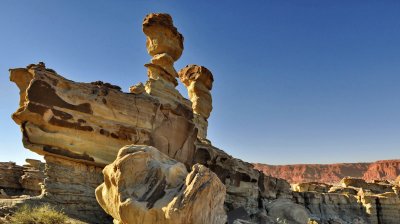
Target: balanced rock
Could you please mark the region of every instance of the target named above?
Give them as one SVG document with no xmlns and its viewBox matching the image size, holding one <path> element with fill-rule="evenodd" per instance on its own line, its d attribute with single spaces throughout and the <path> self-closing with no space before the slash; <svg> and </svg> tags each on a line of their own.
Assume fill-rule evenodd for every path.
<svg viewBox="0 0 400 224">
<path fill-rule="evenodd" d="M 99 186 L 96 190 L 96 197 L 99 203 L 105 211 L 113 217 L 117 223 L 130 224 L 144 224 L 148 223 L 171 224 L 181 224 L 185 223 L 202 224 L 206 223 L 217 224 L 226 222 L 226 215 L 223 206 L 226 192 L 225 187 L 216 175 L 203 165 L 196 164 L 192 167 L 192 171 L 188 173 L 184 164 L 178 162 L 159 152 L 156 148 L 149 146 L 130 145 L 122 148 L 119 152 L 116 160 L 112 163 L 106 166 L 103 171 L 104 177 L 104 183 Z"/>
<path fill-rule="evenodd" d="M 148 70 L 147 72 L 149 79 L 146 83 L 146 92 L 150 94 L 158 97 L 163 101 L 167 103 L 173 104 L 176 102 L 186 101 L 175 88 L 178 84 L 176 79 L 178 75 L 173 65 L 181 56 L 183 49 L 183 37 L 174 25 L 170 15 L 161 13 L 153 13 L 146 16 L 143 22 L 143 31 L 146 36 L 146 45 L 148 53 L 152 56 L 151 63 L 145 64 Z"/>
<path fill-rule="evenodd" d="M 194 65 L 189 65 L 179 71 L 179 77 L 182 83 L 187 87 L 190 100 L 192 103 L 192 107 L 194 115 L 194 122 L 199 131 L 198 132 L 198 137 L 201 139 L 206 139 L 207 133 L 208 123 L 207 119 L 208 119 L 211 113 L 212 109 L 212 97 L 210 91 L 212 88 L 213 80 L 213 76 L 211 72 L 206 68 L 202 66 Z"/>
</svg>

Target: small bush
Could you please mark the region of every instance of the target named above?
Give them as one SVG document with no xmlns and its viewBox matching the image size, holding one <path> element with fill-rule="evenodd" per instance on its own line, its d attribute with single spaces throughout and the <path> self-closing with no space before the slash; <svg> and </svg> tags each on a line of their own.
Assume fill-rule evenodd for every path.
<svg viewBox="0 0 400 224">
<path fill-rule="evenodd" d="M 11 216 L 10 223 L 13 224 L 64 224 L 68 223 L 67 220 L 67 216 L 63 213 L 56 210 L 52 207 L 48 205 L 44 205 L 37 207 L 32 207 L 25 205 L 24 205 L 15 213 Z"/>
</svg>

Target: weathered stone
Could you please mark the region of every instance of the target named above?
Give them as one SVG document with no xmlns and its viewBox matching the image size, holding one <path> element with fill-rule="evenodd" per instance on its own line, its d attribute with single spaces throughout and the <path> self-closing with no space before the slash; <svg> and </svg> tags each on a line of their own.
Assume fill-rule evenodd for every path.
<svg viewBox="0 0 400 224">
<path fill-rule="evenodd" d="M 209 117 L 212 110 L 212 99 L 210 91 L 212 88 L 213 80 L 213 76 L 211 72 L 206 68 L 202 66 L 194 65 L 189 65 L 179 71 L 179 76 L 182 83 L 187 87 L 190 100 L 192 103 L 192 107 L 194 115 L 194 122 L 198 130 L 198 138 L 202 139 L 206 139 L 207 135 L 208 122 L 207 120 Z"/>
<path fill-rule="evenodd" d="M 267 176 L 262 173 L 261 172 L 259 183 L 261 195 L 263 198 L 270 199 L 275 200 L 273 199 L 284 198 L 292 198 L 291 186 L 290 185 L 286 180 L 269 176 Z"/>
<path fill-rule="evenodd" d="M 13 195 L 17 195 L 22 193 L 23 189 L 19 181 L 19 179 L 23 174 L 23 167 L 20 166 L 13 162 L 0 162 L 0 189 L 3 189 L 4 193 L 9 196 Z"/>
<path fill-rule="evenodd" d="M 12 116 L 15 122 L 21 126 L 24 146 L 41 155 L 53 155 L 65 157 L 76 161 L 101 167 L 112 162 L 115 158 L 120 147 L 130 144 L 140 144 L 153 145 L 173 158 L 190 166 L 193 158 L 194 150 L 194 142 L 196 138 L 196 128 L 192 121 L 193 117 L 192 109 L 178 103 L 174 106 L 161 104 L 157 97 L 153 97 L 147 94 L 127 94 L 106 85 L 73 82 L 45 69 L 44 65 L 39 65 L 24 69 L 10 69 L 10 78 L 19 86 L 21 93 L 20 107 Z"/>
<path fill-rule="evenodd" d="M 145 64 L 148 70 L 147 73 L 149 78 L 145 85 L 146 92 L 151 95 L 156 96 L 164 103 L 168 103 L 174 105 L 177 103 L 190 105 L 175 88 L 178 84 L 176 78 L 178 75 L 173 65 L 181 56 L 183 49 L 183 36 L 178 32 L 176 27 L 174 27 L 171 16 L 167 14 L 157 13 L 153 13 L 147 15 L 143 22 L 143 31 L 146 36 L 146 45 L 148 53 L 152 56 L 151 63 Z"/>
<path fill-rule="evenodd" d="M 50 204 L 62 208 L 63 211 L 70 216 L 92 223 L 110 223 L 110 218 L 97 203 L 95 195 L 95 188 L 103 182 L 102 169 L 96 166 L 54 156 L 49 155 L 45 155 L 46 165 L 46 178 L 44 182 L 44 191 L 40 198 L 40 202 Z"/>
<path fill-rule="evenodd" d="M 393 192 L 393 185 L 384 183 L 367 183 L 365 180 L 357 178 L 346 177 L 341 180 L 341 183 L 342 187 L 348 187 L 361 188 L 361 189 L 370 191 L 376 194 L 384 193 L 389 192 Z"/>
<path fill-rule="evenodd" d="M 225 187 L 214 173 L 204 166 L 197 164 L 193 166 L 192 171 L 188 174 L 186 168 L 183 164 L 171 159 L 153 147 L 132 145 L 124 147 L 120 150 L 116 160 L 111 164 L 106 166 L 103 171 L 104 177 L 104 183 L 99 186 L 96 190 L 96 196 L 99 203 L 107 213 L 113 216 L 117 223 L 132 224 L 138 223 L 143 224 L 149 223 L 170 224 L 182 224 L 187 223 L 200 224 L 209 223 L 222 224 L 226 222 L 226 215 L 223 206 L 225 195 Z"/>
<path fill-rule="evenodd" d="M 23 193 L 26 194 L 33 196 L 40 195 L 42 191 L 42 189 L 41 185 L 42 185 L 45 178 L 44 170 L 45 168 L 45 164 L 38 160 L 29 159 L 25 159 L 27 164 L 23 165 L 23 172 L 24 174 L 20 177 L 19 181 L 24 191 Z"/>
<path fill-rule="evenodd" d="M 196 152 L 194 162 L 202 164 L 210 168 L 219 178 L 225 185 L 227 193 L 225 202 L 226 208 L 230 211 L 241 208 L 245 210 L 249 216 L 257 214 L 259 211 L 259 203 L 260 193 L 259 183 L 260 173 L 256 170 L 253 169 L 251 164 L 244 162 L 229 155 L 223 151 L 211 145 L 197 142 L 196 147 Z"/>
<path fill-rule="evenodd" d="M 131 92 L 129 93 L 137 94 L 141 94 L 145 92 L 145 87 L 142 82 L 139 83 L 130 87 L 129 91 Z"/>
<path fill-rule="evenodd" d="M 306 224 L 307 223 L 309 219 L 309 215 L 307 211 L 303 206 L 296 204 L 290 200 L 288 199 L 279 199 L 274 201 L 273 201 L 267 205 L 267 208 L 268 214 L 272 219 L 278 223 L 304 224 Z"/>
<path fill-rule="evenodd" d="M 315 182 L 307 182 L 305 183 L 293 184 L 292 187 L 293 191 L 301 192 L 312 191 L 323 193 L 328 193 L 328 192 L 332 186 L 333 185 L 321 183 Z"/>
</svg>

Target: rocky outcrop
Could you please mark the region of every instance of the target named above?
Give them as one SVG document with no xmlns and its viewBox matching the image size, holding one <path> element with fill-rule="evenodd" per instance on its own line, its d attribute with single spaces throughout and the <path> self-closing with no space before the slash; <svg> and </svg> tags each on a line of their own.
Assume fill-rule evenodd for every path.
<svg viewBox="0 0 400 224">
<path fill-rule="evenodd" d="M 369 223 L 392 223 L 397 217 L 399 187 L 389 192 L 381 193 L 352 186 L 335 186 L 334 193 L 325 189 L 310 185 L 299 192 L 291 192 L 289 183 L 281 178 L 268 176 L 254 168 L 252 164 L 244 162 L 215 147 L 207 139 L 207 120 L 212 109 L 211 89 L 213 78 L 211 72 L 202 66 L 192 65 L 180 70 L 179 77 L 188 89 L 190 100 L 184 99 L 176 89 L 178 74 L 173 65 L 181 56 L 183 49 L 183 37 L 173 25 L 171 17 L 166 14 L 151 14 L 145 17 L 143 25 L 148 53 L 152 56 L 151 63 L 146 64 L 148 80 L 145 84 L 132 85 L 128 93 L 123 93 L 119 87 L 99 81 L 91 83 L 78 83 L 64 78 L 42 63 L 10 70 L 10 78 L 20 88 L 20 106 L 11 118 L 21 127 L 24 146 L 44 156 L 46 162 L 45 175 L 40 196 L 28 198 L 23 202 L 48 203 L 57 205 L 70 215 L 92 223 L 111 223 L 110 214 L 117 223 L 225 223 L 286 223 L 304 223 L 308 217 L 319 223 L 355 223 L 365 221 Z M 290 181 L 325 179 L 338 183 L 338 176 L 360 176 L 360 170 L 368 170 L 368 165 L 359 164 L 357 170 L 351 165 L 326 166 L 326 174 L 320 175 L 317 171 L 324 166 L 309 168 L 306 164 L 286 170 L 275 169 L 275 174 L 282 172 L 282 178 L 295 178 Z M 29 171 L 30 182 L 26 178 L 15 187 L 37 183 L 39 178 L 30 170 L 35 164 L 21 169 Z M 8 172 L 8 168 L 0 167 L 0 172 Z M 132 145 L 119 151 L 125 145 Z M 8 194 L 2 190 L 0 195 Z"/>
<path fill-rule="evenodd" d="M 23 167 L 16 165 L 16 163 L 12 162 L 1 162 L 0 165 L 0 187 L 3 191 L 2 195 L 4 196 L 17 195 L 22 193 L 23 189 L 20 182 L 19 181 L 20 178 L 23 174 Z"/>
<path fill-rule="evenodd" d="M 212 88 L 213 80 L 213 76 L 211 72 L 206 68 L 202 66 L 194 65 L 189 65 L 179 71 L 179 77 L 182 83 L 187 87 L 190 100 L 192 103 L 192 107 L 194 115 L 194 122 L 198 130 L 198 135 L 196 136 L 200 139 L 206 139 L 207 135 L 208 122 L 207 120 L 211 114 L 212 108 L 212 99 L 210 91 Z"/>
<path fill-rule="evenodd" d="M 367 181 L 380 180 L 389 180 L 393 181 L 400 173 L 400 160 L 383 160 L 372 163 L 350 163 L 328 164 L 309 164 L 287 165 L 271 165 L 256 163 L 255 168 L 263 172 L 267 175 L 285 179 L 292 183 L 316 182 L 333 184 L 338 182 L 343 178 L 347 176 L 362 178 Z"/>
<path fill-rule="evenodd" d="M 318 192 L 314 191 L 308 191 L 294 192 L 293 195 L 297 203 L 305 206 L 310 213 L 312 219 L 320 223 L 349 223 L 396 224 L 400 218 L 400 198 L 398 193 L 394 190 L 395 186 L 385 181 L 367 182 L 362 179 L 354 178 L 344 178 L 341 182 L 341 186 L 334 186 L 330 188 L 329 193 Z"/>
<path fill-rule="evenodd" d="M 187 104 L 190 108 L 190 102 L 183 98 L 182 96 L 175 88 L 178 84 L 176 79 L 178 75 L 173 65 L 180 57 L 183 51 L 183 37 L 174 26 L 171 16 L 167 14 L 158 13 L 154 13 L 146 16 L 143 22 L 143 31 L 146 36 L 146 46 L 148 53 L 152 56 L 151 63 L 145 64 L 148 70 L 147 74 L 149 78 L 145 85 L 145 89 L 148 94 L 158 97 L 162 103 L 168 103 L 173 105 L 178 104 Z"/>
<path fill-rule="evenodd" d="M 303 192 L 312 191 L 323 193 L 328 193 L 328 192 L 332 186 L 333 185 L 323 183 L 313 182 L 305 182 L 307 183 L 303 183 L 293 184 L 292 187 L 293 191 L 299 192 Z"/>
<path fill-rule="evenodd" d="M 110 218 L 101 208 L 96 201 L 95 192 L 96 187 L 102 183 L 103 181 L 102 169 L 93 165 L 78 162 L 51 155 L 45 155 L 44 159 L 46 160 L 46 177 L 43 188 L 43 194 L 40 198 L 41 202 L 57 206 L 70 216 L 75 217 L 90 223 L 110 223 Z"/>
<path fill-rule="evenodd" d="M 393 187 L 393 185 L 387 182 L 375 182 L 371 183 L 359 178 L 358 178 L 347 177 L 342 179 L 340 183 L 341 183 L 342 187 L 350 187 L 369 191 L 375 194 L 379 194 L 389 192 L 394 192 Z"/>
<path fill-rule="evenodd" d="M 0 162 L 0 189 L 2 189 L 2 194 L 3 198 L 16 197 L 23 195 L 35 196 L 41 194 L 41 184 L 45 178 L 44 171 L 44 163 L 38 160 L 26 159 L 26 163 L 22 166 L 17 165 L 13 162 Z"/>
<path fill-rule="evenodd" d="M 20 178 L 19 181 L 24 191 L 23 193 L 28 195 L 35 196 L 40 195 L 42 191 L 42 187 L 41 187 L 44 181 L 45 177 L 45 164 L 38 160 L 30 159 L 25 159 L 26 163 L 23 167 L 23 174 Z"/>
<path fill-rule="evenodd" d="M 216 175 L 203 165 L 197 164 L 193 166 L 192 171 L 188 173 L 184 164 L 171 159 L 165 155 L 161 153 L 154 147 L 133 145 L 126 146 L 120 150 L 116 160 L 111 164 L 106 166 L 103 171 L 104 177 L 104 183 L 99 186 L 96 190 L 96 196 L 99 203 L 106 212 L 114 217 L 117 223 L 132 224 L 144 224 L 148 223 L 171 224 L 182 224 L 186 223 L 201 224 L 209 223 L 218 224 L 224 224 L 226 221 L 226 215 L 223 206 L 226 192 L 225 187 Z"/>
<path fill-rule="evenodd" d="M 381 160 L 370 164 L 367 170 L 363 175 L 362 178 L 367 181 L 380 180 L 395 180 L 398 175 L 399 177 L 400 173 L 400 160 Z"/>
<path fill-rule="evenodd" d="M 110 163 L 115 159 L 118 149 L 125 145 L 132 144 L 138 144 L 153 145 L 171 157 L 185 163 L 190 167 L 194 153 L 194 142 L 196 138 L 196 129 L 192 121 L 193 117 L 191 109 L 180 104 L 174 107 L 169 104 L 161 104 L 158 99 L 145 93 L 139 94 L 128 94 L 109 84 L 99 83 L 77 83 L 66 79 L 48 69 L 43 64 L 39 64 L 17 69 L 10 69 L 11 79 L 17 84 L 21 92 L 20 108 L 12 115 L 15 122 L 20 125 L 23 133 L 23 142 L 25 147 L 42 155 L 51 155 L 65 158 L 79 162 L 100 167 Z"/>
</svg>

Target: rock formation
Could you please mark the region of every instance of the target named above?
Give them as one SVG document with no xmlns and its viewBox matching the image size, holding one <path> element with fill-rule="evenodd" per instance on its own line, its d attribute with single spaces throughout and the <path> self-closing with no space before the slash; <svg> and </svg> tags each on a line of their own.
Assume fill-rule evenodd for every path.
<svg viewBox="0 0 400 224">
<path fill-rule="evenodd" d="M 207 135 L 208 122 L 207 120 L 211 114 L 212 108 L 212 99 L 210 91 L 212 88 L 213 80 L 213 76 L 211 72 L 206 68 L 202 66 L 194 65 L 189 65 L 179 71 L 179 77 L 182 83 L 187 87 L 190 100 L 192 103 L 192 107 L 194 115 L 194 122 L 198 130 L 198 138 L 202 139 L 206 139 Z"/>
<path fill-rule="evenodd" d="M 176 103 L 188 103 L 175 88 L 178 84 L 176 78 L 179 76 L 173 66 L 175 61 L 179 59 L 183 51 L 183 37 L 174 26 L 171 16 L 167 14 L 158 13 L 156 14 L 150 14 L 146 16 L 143 22 L 143 31 L 146 36 L 146 45 L 148 53 L 152 56 L 151 63 L 146 64 L 148 79 L 145 86 L 146 92 L 151 95 L 156 96 L 164 103 L 168 103 L 173 105 Z"/>
<path fill-rule="evenodd" d="M 226 215 L 223 206 L 226 192 L 225 187 L 214 173 L 204 166 L 197 164 L 193 166 L 192 171 L 188 173 L 184 164 L 171 159 L 165 155 L 159 152 L 156 148 L 149 146 L 142 146 L 133 145 L 123 147 L 119 152 L 116 160 L 112 163 L 106 166 L 103 171 L 104 177 L 104 183 L 96 189 L 96 197 L 103 209 L 121 224 L 144 224 L 148 223 L 171 224 L 182 224 L 186 223 L 201 224 L 205 223 L 224 224 L 226 221 Z"/>
<path fill-rule="evenodd" d="M 303 183 L 293 184 L 292 187 L 293 191 L 300 192 L 309 192 L 311 191 L 323 193 L 328 193 L 328 192 L 332 186 L 328 184 L 315 182 L 307 182 Z"/>
<path fill-rule="evenodd" d="M 274 165 L 260 164 L 258 163 L 254 164 L 256 169 L 263 171 L 266 175 L 270 175 L 276 177 L 285 179 L 291 183 L 315 182 L 328 183 L 332 184 L 337 183 L 343 178 L 348 176 L 362 178 L 367 181 L 380 180 L 388 180 L 393 181 L 400 173 L 400 160 L 382 160 L 371 163 L 350 163 L 328 164 L 309 164 L 287 165 Z"/>
<path fill-rule="evenodd" d="M 21 193 L 22 191 L 22 187 L 19 181 L 20 178 L 23 174 L 23 167 L 17 165 L 13 162 L 1 162 L 0 165 L 0 187 L 3 191 L 2 195 L 6 196 L 7 195 L 16 195 Z"/>
<path fill-rule="evenodd" d="M 11 69 L 10 79 L 17 84 L 21 92 L 20 107 L 12 116 L 15 122 L 20 125 L 23 133 L 23 142 L 25 147 L 42 155 L 52 155 L 99 167 L 103 167 L 114 160 L 120 147 L 130 144 L 142 144 L 154 146 L 170 156 L 190 166 L 194 155 L 194 142 L 196 138 L 196 128 L 192 121 L 193 117 L 191 109 L 180 104 L 174 107 L 168 104 L 161 104 L 158 98 L 145 94 L 130 94 L 124 93 L 114 86 L 100 82 L 90 83 L 78 83 L 68 80 L 48 69 L 42 63 L 27 68 Z"/>
<path fill-rule="evenodd" d="M 41 187 L 44 181 L 45 177 L 45 164 L 38 160 L 30 159 L 26 159 L 27 164 L 23 165 L 23 174 L 20 178 L 19 181 L 24 191 L 23 193 L 26 194 L 34 196 L 39 195 L 42 193 L 42 187 Z"/>
<path fill-rule="evenodd" d="M 286 223 L 302 223 L 310 218 L 313 223 L 397 223 L 399 211 L 399 186 L 393 186 L 388 193 L 388 183 L 376 182 L 384 190 L 378 191 L 354 186 L 333 186 L 326 194 L 326 189 L 320 190 L 319 186 L 309 185 L 298 192 L 291 191 L 289 183 L 275 174 L 282 171 L 283 178 L 296 177 L 290 181 L 327 179 L 339 182 L 338 176 L 333 171 L 342 175 L 357 177 L 369 169 L 369 164 L 360 164 L 356 170 L 340 165 L 329 169 L 324 176 L 315 175 L 317 170 L 302 164 L 299 168 L 281 169 L 270 173 L 277 177 L 269 176 L 255 169 L 253 165 L 234 158 L 222 150 L 215 147 L 207 139 L 207 120 L 212 109 L 211 91 L 213 79 L 212 73 L 202 66 L 190 65 L 179 71 L 179 78 L 188 89 L 190 100 L 184 99 L 176 89 L 178 74 L 172 65 L 181 56 L 183 49 L 183 37 L 173 25 L 171 17 L 166 14 L 150 14 L 144 19 L 143 25 L 148 53 L 153 57 L 148 65 L 148 81 L 144 85 L 140 83 L 131 87 L 128 93 L 123 93 L 119 87 L 99 81 L 91 83 L 77 83 L 63 77 L 41 63 L 24 68 L 10 69 L 10 79 L 20 88 L 20 105 L 12 117 L 21 128 L 24 147 L 44 156 L 46 161 L 45 178 L 42 184 L 40 196 L 23 199 L 18 199 L 18 203 L 49 203 L 62 208 L 65 213 L 91 223 L 111 223 L 110 214 L 118 223 L 150 223 L 156 220 L 160 223 L 225 223 Z M 9 189 L 19 189 L 31 183 L 37 183 L 40 176 L 32 173 L 33 165 L 21 169 L 12 163 L 0 166 L 0 176 Z M 0 206 L 14 203 L 15 199 L 1 199 Z M 381 174 L 400 175 L 394 171 L 387 172 Z M 9 194 L 4 189 L 0 195 Z M 8 172 L 15 168 L 16 172 Z M 9 175 L 1 176 L 2 172 Z"/>
<path fill-rule="evenodd" d="M 0 162 L 0 188 L 2 191 L 1 195 L 5 198 L 16 197 L 23 195 L 35 196 L 41 194 L 41 185 L 44 180 L 44 164 L 38 160 L 26 159 L 26 164 L 22 166 L 17 165 L 13 162 Z"/>
</svg>

